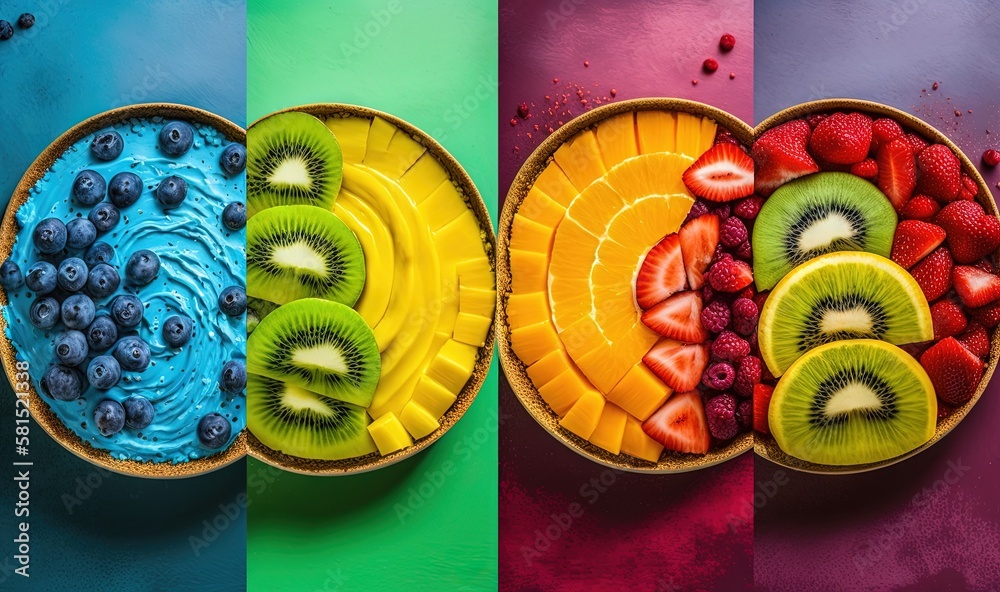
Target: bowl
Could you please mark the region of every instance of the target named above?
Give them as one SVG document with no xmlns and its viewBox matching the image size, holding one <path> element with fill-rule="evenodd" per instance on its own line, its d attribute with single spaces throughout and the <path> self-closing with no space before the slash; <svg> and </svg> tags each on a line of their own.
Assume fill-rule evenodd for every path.
<svg viewBox="0 0 1000 592">
<path fill-rule="evenodd" d="M 231 141 L 246 144 L 245 130 L 233 123 L 213 113 L 185 105 L 161 103 L 131 105 L 110 110 L 92 117 L 76 125 L 58 137 L 32 163 L 16 187 L 0 226 L 0 260 L 6 259 L 11 253 L 18 230 L 15 213 L 28 200 L 30 189 L 46 174 L 57 159 L 75 143 L 86 136 L 120 122 L 135 118 L 166 117 L 211 125 Z M 153 478 L 185 478 L 207 473 L 233 463 L 246 455 L 246 433 L 241 433 L 227 449 L 205 457 L 177 464 L 115 459 L 108 451 L 96 449 L 68 429 L 29 382 L 27 390 L 17 389 L 27 401 L 31 415 L 44 430 L 61 445 L 71 452 L 93 464 L 114 472 L 131 476 Z M 12 385 L 18 385 L 15 348 L 6 335 L 6 321 L 0 314 L 0 353 L 5 371 Z M 8 305 L 6 292 L 0 290 L 0 305 Z"/>
<path fill-rule="evenodd" d="M 783 110 L 762 121 L 754 130 L 755 137 L 782 123 L 811 114 L 838 111 L 858 111 L 878 117 L 883 116 L 893 118 L 907 131 L 914 132 L 934 143 L 940 143 L 949 147 L 959 158 L 963 172 L 975 180 L 979 190 L 976 199 L 988 213 L 997 216 L 998 209 L 987 184 L 972 162 L 945 134 L 913 115 L 880 103 L 853 99 L 835 98 L 802 103 Z M 892 465 L 912 457 L 931 447 L 956 427 L 972 409 L 985 391 L 996 368 L 1000 351 L 1000 331 L 993 330 L 989 360 L 983 376 L 972 398 L 948 416 L 938 421 L 934 435 L 923 445 L 902 455 L 879 462 L 841 466 L 812 463 L 789 455 L 780 449 L 773 437 L 755 432 L 754 450 L 756 454 L 788 469 L 817 474 L 851 474 L 875 470 Z"/>
<path fill-rule="evenodd" d="M 371 471 L 395 464 L 413 456 L 430 446 L 454 426 L 470 407 L 484 382 L 492 362 L 495 324 L 490 327 L 484 347 L 479 348 L 477 361 L 473 373 L 452 405 L 441 419 L 439 427 L 432 433 L 418 440 L 411 446 L 384 456 L 376 452 L 363 456 L 333 461 L 308 459 L 285 454 L 265 446 L 247 429 L 247 448 L 250 456 L 280 469 L 307 475 L 344 475 Z M 318 103 L 289 108 L 278 112 L 304 112 L 320 118 L 347 116 L 370 118 L 379 117 L 407 133 L 435 156 L 448 172 L 451 179 L 462 191 L 467 202 L 478 220 L 485 237 L 484 246 L 494 268 L 496 240 L 491 220 L 482 197 L 469 176 L 454 157 L 430 136 L 415 126 L 397 117 L 366 107 L 335 103 Z"/>
<path fill-rule="evenodd" d="M 673 98 L 643 98 L 608 104 L 592 110 L 569 121 L 543 141 L 526 160 L 510 186 L 500 218 L 497 269 L 498 306 L 495 322 L 502 366 L 513 391 L 528 413 L 550 434 L 572 450 L 592 461 L 618 470 L 641 473 L 675 473 L 701 469 L 727 461 L 751 449 L 753 436 L 751 432 L 741 434 L 725 445 L 702 455 L 665 452 L 656 463 L 642 460 L 626 454 L 615 455 L 583 439 L 560 426 L 558 416 L 541 397 L 527 374 L 525 366 L 513 351 L 506 305 L 511 292 L 511 273 L 509 261 L 509 246 L 514 217 L 528 192 L 560 146 L 578 133 L 610 117 L 632 111 L 665 110 L 710 117 L 733 134 L 743 145 L 750 146 L 754 137 L 751 127 L 732 115 L 714 107 L 693 101 Z"/>
</svg>

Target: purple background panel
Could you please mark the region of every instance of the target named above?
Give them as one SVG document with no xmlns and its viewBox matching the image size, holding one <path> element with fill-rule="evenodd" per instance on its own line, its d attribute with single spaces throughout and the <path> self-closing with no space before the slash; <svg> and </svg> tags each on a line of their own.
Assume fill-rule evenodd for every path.
<svg viewBox="0 0 1000 592">
<path fill-rule="evenodd" d="M 739 591 L 752 589 L 752 457 L 750 452 L 725 464 L 694 473 L 662 476 L 617 473 L 577 455 L 543 430 L 522 407 L 501 376 L 500 402 L 503 426 L 500 438 L 500 586 L 501 590 L 554 591 L 634 590 L 663 592 L 697 590 Z M 498 121 L 500 132 L 499 195 L 504 196 L 523 161 L 548 133 L 599 102 L 654 96 L 690 98 L 719 107 L 749 122 L 753 112 L 753 18 L 751 2 L 680 1 L 599 3 L 580 0 L 509 0 L 500 3 L 500 95 Z M 725 55 L 719 53 L 718 38 L 727 31 L 737 37 L 736 49 Z M 700 71 L 706 57 L 717 57 L 721 68 L 711 76 Z M 531 116 L 522 120 L 516 113 L 521 102 L 527 104 Z M 553 107 L 565 94 L 568 103 Z"/>
<path fill-rule="evenodd" d="M 1000 441 L 1000 384 L 996 379 L 970 414 L 948 437 L 915 458 L 877 472 L 852 476 L 817 476 L 790 472 L 760 458 L 756 459 L 754 567 L 757 589 L 765 592 L 886 591 L 1000 591 Z M 793 104 L 828 97 L 851 97 L 878 101 L 908 111 L 947 133 L 976 164 L 987 147 L 1000 148 L 1000 60 L 998 54 L 1000 22 L 993 2 L 916 0 L 831 2 L 830 1 L 764 1 L 756 2 L 755 121 Z M 996 197 L 1000 173 L 981 168 Z"/>
</svg>

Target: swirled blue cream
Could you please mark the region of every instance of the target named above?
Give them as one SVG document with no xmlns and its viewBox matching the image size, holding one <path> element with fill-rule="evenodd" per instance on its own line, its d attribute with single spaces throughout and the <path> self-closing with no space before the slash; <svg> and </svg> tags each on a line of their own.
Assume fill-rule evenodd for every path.
<svg viewBox="0 0 1000 592">
<path fill-rule="evenodd" d="M 114 264 L 123 280 L 115 295 L 96 301 L 98 314 L 108 314 L 113 296 L 132 292 L 146 304 L 142 324 L 126 334 L 136 334 L 150 345 L 151 363 L 144 372 L 123 371 L 119 384 L 106 392 L 87 387 L 81 398 L 65 403 L 42 394 L 43 399 L 68 428 L 94 448 L 108 451 L 114 458 L 156 462 L 181 463 L 220 452 L 202 445 L 197 435 L 198 422 L 208 413 L 219 412 L 233 423 L 228 448 L 246 425 L 245 396 L 224 393 L 218 386 L 222 368 L 228 360 L 245 361 L 245 317 L 229 318 L 218 309 L 219 292 L 231 285 L 245 286 L 245 231 L 231 231 L 222 224 L 222 210 L 233 201 L 245 202 L 245 173 L 230 177 L 219 167 L 220 155 L 229 142 L 217 129 L 196 123 L 193 147 L 181 157 L 168 156 L 157 148 L 158 134 L 166 119 L 131 119 L 114 127 L 125 139 L 122 155 L 110 163 L 95 159 L 88 148 L 94 135 L 84 137 L 67 150 L 32 188 L 27 202 L 17 210 L 18 231 L 11 258 L 25 271 L 41 257 L 33 245 L 32 232 L 38 222 L 51 216 L 67 221 L 88 215 L 90 209 L 71 198 L 73 181 L 82 169 L 97 170 L 108 183 L 117 172 L 133 172 L 143 180 L 143 191 L 137 203 L 122 210 L 119 224 L 96 239 L 110 244 L 116 252 Z M 29 322 L 29 309 L 36 296 L 24 287 L 11 294 L 3 313 L 7 323 L 6 334 L 15 347 L 19 359 L 30 363 L 30 374 L 39 394 L 38 384 L 48 367 L 56 363 L 53 344 L 63 325 L 43 332 Z M 121 402 L 135 394 L 148 398 L 156 411 L 152 424 L 140 430 L 125 428 L 108 438 L 100 433 L 93 418 L 95 405 L 108 398 Z M 157 254 L 162 264 L 155 280 L 144 287 L 131 286 L 125 279 L 124 265 L 131 253 L 146 248 Z M 192 339 L 179 349 L 168 346 L 162 338 L 162 323 L 173 314 L 185 314 L 195 322 Z M 174 174 L 186 179 L 188 194 L 181 206 L 166 211 L 154 196 L 159 181 Z M 83 256 L 83 251 L 69 250 L 69 255 Z M 93 351 L 80 368 L 85 371 Z"/>
</svg>

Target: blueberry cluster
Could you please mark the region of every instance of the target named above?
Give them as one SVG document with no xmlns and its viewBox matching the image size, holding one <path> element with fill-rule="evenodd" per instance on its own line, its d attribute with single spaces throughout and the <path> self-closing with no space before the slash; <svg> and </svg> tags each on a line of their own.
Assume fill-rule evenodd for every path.
<svg viewBox="0 0 1000 592">
<path fill-rule="evenodd" d="M 65 224 L 58 218 L 43 219 L 32 231 L 32 240 L 41 258 L 23 273 L 15 261 L 8 259 L 0 266 L 0 284 L 8 293 L 26 286 L 37 297 L 29 309 L 29 322 L 45 332 L 63 326 L 54 343 L 54 364 L 43 374 L 41 390 L 58 401 L 76 401 L 88 387 L 105 392 L 119 384 L 123 371 L 144 372 L 151 364 L 149 344 L 137 334 L 146 306 L 135 293 L 115 294 L 122 283 L 113 246 L 97 238 L 118 225 L 122 210 L 136 203 L 144 187 L 141 178 L 130 172 L 117 173 L 108 182 L 95 170 L 83 170 L 76 176 L 71 193 L 77 203 L 92 208 L 87 218 L 78 217 Z M 103 436 L 111 436 L 126 428 L 139 430 L 151 424 L 156 413 L 150 400 L 135 394 L 121 403 L 109 398 L 98 402 L 92 419 Z M 160 259 L 153 251 L 142 249 L 130 254 L 124 267 L 124 283 L 135 289 L 153 282 L 160 269 Z M 191 148 L 195 132 L 189 124 L 177 121 L 164 125 L 159 136 L 159 149 L 171 156 L 181 156 Z M 230 421 L 216 412 L 202 417 L 197 432 L 202 445 L 214 449 L 223 447 L 231 436 Z M 118 132 L 110 129 L 96 134 L 89 148 L 94 159 L 114 162 L 124 151 L 124 140 Z M 192 337 L 194 326 L 192 319 L 182 313 L 168 318 L 162 324 L 162 339 L 171 348 L 183 347 Z M 187 184 L 182 177 L 171 176 L 161 180 L 154 195 L 166 210 L 180 206 L 187 195 Z M 242 362 L 226 362 L 219 377 L 220 388 L 227 393 L 240 393 L 246 387 L 246 368 Z M 246 311 L 246 293 L 242 286 L 230 286 L 218 296 L 219 310 L 229 316 L 240 316 Z M 244 146 L 234 143 L 226 148 L 219 163 L 229 174 L 237 174 L 245 168 L 246 154 Z M 245 225 L 245 205 L 236 201 L 225 208 L 222 223 L 235 231 Z"/>
</svg>

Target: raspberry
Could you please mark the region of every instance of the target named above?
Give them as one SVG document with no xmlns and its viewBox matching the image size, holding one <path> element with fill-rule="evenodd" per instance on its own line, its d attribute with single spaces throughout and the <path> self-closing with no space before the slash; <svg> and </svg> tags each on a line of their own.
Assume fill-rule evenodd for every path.
<svg viewBox="0 0 1000 592">
<path fill-rule="evenodd" d="M 756 332 L 759 311 L 756 304 L 752 300 L 745 298 L 740 298 L 733 302 L 732 309 L 733 329 L 741 335 L 748 336 Z"/>
<path fill-rule="evenodd" d="M 757 293 L 752 299 L 754 303 L 757 307 L 758 311 L 762 310 L 765 303 L 769 294 L 769 291 L 762 291 L 764 292 Z"/>
<path fill-rule="evenodd" d="M 748 431 L 752 425 L 753 417 L 753 400 L 747 399 L 740 402 L 737 409 L 737 416 L 741 431 Z"/>
<path fill-rule="evenodd" d="M 722 203 L 713 209 L 712 212 L 719 216 L 719 220 L 724 220 L 728 218 L 731 214 L 731 206 L 727 203 Z"/>
<path fill-rule="evenodd" d="M 983 161 L 987 166 L 992 167 L 996 167 L 1000 162 L 1000 151 L 991 149 L 984 152 L 983 157 Z"/>
<path fill-rule="evenodd" d="M 520 118 L 525 119 L 529 116 L 529 108 L 527 102 L 523 102 L 518 105 L 517 110 L 517 114 Z"/>
<path fill-rule="evenodd" d="M 685 224 L 689 221 L 699 217 L 705 214 L 709 213 L 709 209 L 707 205 L 704 201 L 698 200 L 692 206 L 684 222 Z"/>
<path fill-rule="evenodd" d="M 750 346 L 747 341 L 731 331 L 725 329 L 716 339 L 711 346 L 711 352 L 716 358 L 731 362 L 738 362 L 745 358 L 750 353 Z"/>
<path fill-rule="evenodd" d="M 738 246 L 748 239 L 748 235 L 746 227 L 741 219 L 734 216 L 730 216 L 723 221 L 720 227 L 720 242 L 727 247 L 733 248 Z"/>
<path fill-rule="evenodd" d="M 753 299 L 756 293 L 752 285 L 745 288 L 741 291 L 736 294 L 736 298 L 740 298 Z"/>
<path fill-rule="evenodd" d="M 706 282 L 702 288 L 703 302 L 711 302 L 715 296 L 715 292 L 707 282 Z"/>
<path fill-rule="evenodd" d="M 745 261 L 734 260 L 731 255 L 723 254 L 718 259 L 709 269 L 709 282 L 714 290 L 725 292 L 737 292 L 750 285 L 753 281 L 752 271 Z"/>
<path fill-rule="evenodd" d="M 710 399 L 706 404 L 705 409 L 709 430 L 713 437 L 720 440 L 728 440 L 734 437 L 739 431 L 739 421 L 736 416 L 737 404 L 735 397 L 729 394 L 723 394 Z"/>
<path fill-rule="evenodd" d="M 724 390 L 730 388 L 735 380 L 735 370 L 731 364 L 724 362 L 720 362 L 711 365 L 707 368 L 702 377 L 702 384 L 711 389 L 718 390 Z"/>
<path fill-rule="evenodd" d="M 730 51 L 734 48 L 736 41 L 735 37 L 731 34 L 727 33 L 720 38 L 719 46 L 722 51 L 726 52 Z"/>
<path fill-rule="evenodd" d="M 717 60 L 713 58 L 707 58 L 703 64 L 703 69 L 708 73 L 713 73 L 718 70 L 719 65 Z"/>
<path fill-rule="evenodd" d="M 714 333 L 719 333 L 725 329 L 729 325 L 730 319 L 730 311 L 726 303 L 720 300 L 711 301 L 711 302 L 703 308 L 700 316 L 702 325 L 707 330 Z"/>
<path fill-rule="evenodd" d="M 752 261 L 752 249 L 751 245 L 749 241 L 745 241 L 739 245 L 735 252 L 736 257 L 745 261 L 750 262 Z"/>
<path fill-rule="evenodd" d="M 734 214 L 739 217 L 745 220 L 753 220 L 757 217 L 764 202 L 764 198 L 757 195 L 752 195 L 738 201 L 734 209 Z"/>
<path fill-rule="evenodd" d="M 762 363 L 760 359 L 754 356 L 747 355 L 739 364 L 734 381 L 734 389 L 738 395 L 745 398 L 750 398 L 753 394 L 754 386 L 761 381 L 762 371 Z"/>
</svg>

